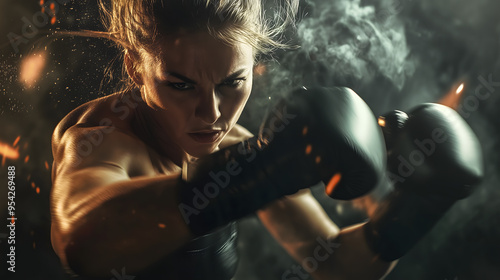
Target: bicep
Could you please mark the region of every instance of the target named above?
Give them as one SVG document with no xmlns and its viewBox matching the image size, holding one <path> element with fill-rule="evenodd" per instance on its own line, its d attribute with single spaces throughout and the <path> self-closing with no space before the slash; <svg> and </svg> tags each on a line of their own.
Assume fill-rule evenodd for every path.
<svg viewBox="0 0 500 280">
<path fill-rule="evenodd" d="M 124 170 L 113 166 L 100 165 L 96 161 L 96 165 L 90 166 L 67 173 L 59 174 L 54 182 L 52 193 L 52 211 L 59 217 L 66 217 L 71 216 L 75 217 L 75 211 L 79 209 L 81 210 L 89 208 L 91 200 L 97 202 L 104 198 L 105 186 L 121 181 L 130 179 Z"/>
<path fill-rule="evenodd" d="M 64 260 L 64 256 L 63 249 L 68 240 L 68 235 L 72 230 L 77 222 L 105 199 L 103 195 L 104 185 L 123 180 L 128 180 L 125 172 L 114 167 L 99 166 L 97 165 L 84 168 L 71 172 L 58 174 L 53 183 L 51 194 L 51 214 L 52 218 L 51 227 L 51 235 L 52 245 L 57 254 Z"/>
<path fill-rule="evenodd" d="M 129 172 L 133 149 L 126 136 L 121 133 L 116 132 L 104 134 L 102 130 L 94 128 L 92 130 L 79 128 L 75 131 L 69 130 L 62 138 L 54 154 L 55 160 L 53 178 L 53 185 L 51 197 L 51 208 L 55 223 L 62 231 L 71 226 L 71 222 L 84 215 L 96 205 L 113 194 L 108 192 L 106 186 L 121 181 L 130 179 Z M 100 141 L 92 142 L 88 135 L 101 136 Z"/>
</svg>

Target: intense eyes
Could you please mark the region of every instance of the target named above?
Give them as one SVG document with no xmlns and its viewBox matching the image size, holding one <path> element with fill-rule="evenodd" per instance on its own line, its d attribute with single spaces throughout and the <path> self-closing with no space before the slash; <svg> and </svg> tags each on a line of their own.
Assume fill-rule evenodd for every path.
<svg viewBox="0 0 500 280">
<path fill-rule="evenodd" d="M 167 85 L 172 88 L 176 90 L 182 91 L 187 90 L 193 89 L 194 87 L 195 86 L 189 83 L 177 83 L 167 82 Z"/>
<path fill-rule="evenodd" d="M 181 82 L 180 83 L 174 82 L 167 82 L 167 85 L 175 90 L 181 91 L 185 91 L 194 89 L 195 85 L 191 83 Z M 233 79 L 227 80 L 222 83 L 218 85 L 218 87 L 222 87 L 237 88 L 242 85 L 246 78 L 235 78 L 237 79 Z"/>
<path fill-rule="evenodd" d="M 233 79 L 225 81 L 221 84 L 222 86 L 237 87 L 241 85 L 246 79 L 247 78 L 236 78 L 238 79 Z"/>
</svg>

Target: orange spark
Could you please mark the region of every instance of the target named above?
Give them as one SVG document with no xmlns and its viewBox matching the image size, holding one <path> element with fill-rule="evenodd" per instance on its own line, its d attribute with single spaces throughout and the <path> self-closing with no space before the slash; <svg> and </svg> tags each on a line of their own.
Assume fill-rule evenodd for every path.
<svg viewBox="0 0 500 280">
<path fill-rule="evenodd" d="M 31 187 L 34 188 L 36 187 L 34 182 L 31 182 Z"/>
<path fill-rule="evenodd" d="M 463 83 L 457 88 L 456 93 L 457 94 L 459 94 L 463 91 L 464 87 L 464 83 Z"/>
<path fill-rule="evenodd" d="M 54 17 L 56 16 L 52 17 L 51 21 L 51 25 L 54 25 L 56 22 L 56 17 Z"/>
<path fill-rule="evenodd" d="M 11 223 L 15 223 L 15 219 L 13 215 L 11 218 Z"/>
<path fill-rule="evenodd" d="M 36 193 L 39 194 L 40 192 L 40 188 L 38 187 L 36 187 Z"/>
<path fill-rule="evenodd" d="M 20 136 L 18 136 L 13 143 L 14 148 L 18 143 L 20 139 Z"/>
<path fill-rule="evenodd" d="M 43 5 L 45 1 L 44 0 L 40 0 L 40 5 Z"/>
<path fill-rule="evenodd" d="M 46 52 L 39 52 L 41 53 L 36 53 L 27 57 L 22 60 L 21 65 L 20 78 L 20 82 L 24 84 L 25 87 L 30 88 L 34 87 L 41 75 L 44 67 L 46 63 Z"/>
<path fill-rule="evenodd" d="M 386 126 L 386 122 L 384 117 L 380 116 L 378 119 L 378 122 L 379 126 L 384 127 Z"/>
<path fill-rule="evenodd" d="M 159 223 L 158 226 L 160 228 L 166 228 L 166 225 L 162 223 Z"/>
<path fill-rule="evenodd" d="M 307 135 L 308 131 L 308 126 L 304 126 L 302 133 L 304 136 Z"/>
<path fill-rule="evenodd" d="M 341 173 L 336 173 L 331 179 L 327 186 L 326 187 L 326 193 L 329 197 L 332 194 L 336 186 L 340 181 L 342 176 Z"/>
<path fill-rule="evenodd" d="M 45 167 L 48 171 L 49 169 L 49 165 L 47 161 L 45 161 Z"/>
<path fill-rule="evenodd" d="M 321 161 L 321 157 L 319 156 L 317 156 L 315 160 L 316 164 L 319 164 Z"/>
<path fill-rule="evenodd" d="M 19 158 L 19 154 L 18 149 L 11 146 L 7 144 L 0 142 L 0 156 L 1 154 L 4 158 L 14 159 L 14 160 Z"/>
<path fill-rule="evenodd" d="M 50 7 L 51 10 L 55 10 L 55 3 L 51 3 L 49 7 Z"/>
<path fill-rule="evenodd" d="M 24 161 L 26 164 L 29 160 L 29 155 L 27 155 L 24 160 Z"/>
<path fill-rule="evenodd" d="M 461 83 L 460 85 L 456 86 L 456 85 L 442 98 L 438 102 L 438 103 L 449 107 L 453 109 L 457 109 L 465 88 L 465 84 Z"/>
<path fill-rule="evenodd" d="M 310 144 L 306 146 L 306 152 L 305 150 L 306 155 L 307 155 L 311 154 L 312 148 L 312 147 Z"/>
</svg>

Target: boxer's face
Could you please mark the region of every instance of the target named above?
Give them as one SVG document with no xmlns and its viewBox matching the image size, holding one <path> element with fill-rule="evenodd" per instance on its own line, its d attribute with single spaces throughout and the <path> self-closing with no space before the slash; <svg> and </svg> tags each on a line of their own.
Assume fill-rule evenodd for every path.
<svg viewBox="0 0 500 280">
<path fill-rule="evenodd" d="M 154 56 L 150 54 L 143 54 L 141 77 L 143 88 L 143 97 L 153 113 L 155 123 L 153 128 L 159 136 L 162 144 L 173 143 L 192 156 L 198 157 L 216 151 L 220 142 L 236 123 L 249 97 L 252 86 L 254 56 L 252 47 L 248 44 L 238 43 L 234 46 L 228 46 L 205 33 L 179 34 L 164 39 L 158 49 L 158 53 Z"/>
</svg>

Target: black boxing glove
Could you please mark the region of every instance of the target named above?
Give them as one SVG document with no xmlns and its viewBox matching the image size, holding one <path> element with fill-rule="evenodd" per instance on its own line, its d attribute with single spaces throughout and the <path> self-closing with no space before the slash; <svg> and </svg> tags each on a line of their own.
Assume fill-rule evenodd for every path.
<svg viewBox="0 0 500 280">
<path fill-rule="evenodd" d="M 204 234 L 220 226 L 249 214 L 278 198 L 295 193 L 300 189 L 309 187 L 322 181 L 328 183 L 336 173 L 341 173 L 341 180 L 330 193 L 333 198 L 350 199 L 365 194 L 377 185 L 385 169 L 385 151 L 382 133 L 372 112 L 359 96 L 348 88 L 301 88 L 281 99 L 267 115 L 257 136 L 209 155 L 187 164 L 189 178 L 181 178 L 180 202 L 179 208 L 187 224 L 194 234 Z"/>
<path fill-rule="evenodd" d="M 424 104 L 417 107 L 408 114 L 400 111 L 395 111 L 383 116 L 379 120 L 386 140 L 388 153 L 387 158 L 387 166 L 390 178 L 394 184 L 394 190 L 381 203 L 365 226 L 365 232 L 368 243 L 381 259 L 391 261 L 399 258 L 409 251 L 436 223 L 456 201 L 470 195 L 474 188 L 480 181 L 483 175 L 483 164 L 481 147 L 477 138 L 465 121 L 453 109 L 437 104 Z"/>
</svg>

